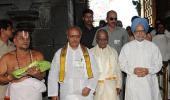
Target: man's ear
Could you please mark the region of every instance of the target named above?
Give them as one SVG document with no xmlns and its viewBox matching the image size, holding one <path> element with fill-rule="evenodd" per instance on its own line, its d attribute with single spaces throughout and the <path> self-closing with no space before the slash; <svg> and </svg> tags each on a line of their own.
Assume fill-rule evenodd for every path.
<svg viewBox="0 0 170 100">
<path fill-rule="evenodd" d="M 98 44 L 98 39 L 96 39 L 96 43 Z"/>
<path fill-rule="evenodd" d="M 84 15 L 82 18 L 83 22 L 85 18 L 84 19 Z"/>
<path fill-rule="evenodd" d="M 107 16 L 106 19 L 107 23 L 109 19 Z"/>
<path fill-rule="evenodd" d="M 3 33 L 4 29 L 2 27 L 0 30 L 0 33 Z"/>
<path fill-rule="evenodd" d="M 67 40 L 68 38 L 68 32 L 67 30 L 66 34 Z"/>
</svg>

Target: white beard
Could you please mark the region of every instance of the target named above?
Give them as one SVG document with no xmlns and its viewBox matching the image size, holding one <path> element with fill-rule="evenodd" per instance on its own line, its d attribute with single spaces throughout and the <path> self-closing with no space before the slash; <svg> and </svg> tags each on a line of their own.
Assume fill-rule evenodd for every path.
<svg viewBox="0 0 170 100">
<path fill-rule="evenodd" d="M 141 38 L 134 36 L 137 41 L 142 42 L 144 39 L 145 38 Z"/>
</svg>

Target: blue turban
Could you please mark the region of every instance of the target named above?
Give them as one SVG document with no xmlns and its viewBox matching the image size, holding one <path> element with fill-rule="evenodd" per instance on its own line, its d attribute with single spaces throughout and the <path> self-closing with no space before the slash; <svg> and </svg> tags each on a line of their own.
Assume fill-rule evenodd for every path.
<svg viewBox="0 0 170 100">
<path fill-rule="evenodd" d="M 135 18 L 132 22 L 131 29 L 133 33 L 135 32 L 136 28 L 136 26 L 140 24 L 143 25 L 145 33 L 146 32 L 147 33 L 149 29 L 149 25 L 147 20 L 144 18 Z"/>
</svg>

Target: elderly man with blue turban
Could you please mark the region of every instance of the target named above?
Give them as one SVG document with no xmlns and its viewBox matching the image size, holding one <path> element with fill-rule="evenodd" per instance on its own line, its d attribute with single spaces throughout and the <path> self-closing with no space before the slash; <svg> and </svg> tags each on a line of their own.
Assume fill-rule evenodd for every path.
<svg viewBox="0 0 170 100">
<path fill-rule="evenodd" d="M 162 100 L 159 89 L 158 84 L 156 73 L 159 72 L 162 66 L 162 57 L 160 51 L 157 46 L 153 43 L 147 40 L 145 40 L 146 35 L 149 26 L 147 20 L 143 18 L 137 18 L 132 21 L 132 26 L 131 24 L 132 31 L 136 39 L 124 45 L 121 51 L 119 57 L 120 65 L 121 67 L 119 68 L 127 74 L 126 88 L 125 95 L 125 100 Z"/>
</svg>

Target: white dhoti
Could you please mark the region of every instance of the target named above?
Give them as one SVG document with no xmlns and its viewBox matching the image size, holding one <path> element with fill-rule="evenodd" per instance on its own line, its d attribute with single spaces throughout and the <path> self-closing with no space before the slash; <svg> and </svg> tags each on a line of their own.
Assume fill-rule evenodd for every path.
<svg viewBox="0 0 170 100">
<path fill-rule="evenodd" d="M 106 80 L 102 82 L 98 82 L 97 88 L 96 89 L 96 93 L 94 97 L 94 100 L 119 100 L 119 95 L 117 95 L 116 88 L 116 81 L 112 80 Z"/>
<path fill-rule="evenodd" d="M 24 81 L 16 83 L 11 83 L 8 89 L 9 90 L 10 100 L 42 100 L 42 92 L 45 92 L 46 91 L 46 87 L 44 83 L 44 82 L 38 80 L 34 78 L 27 78 L 29 79 L 25 79 Z"/>
</svg>

